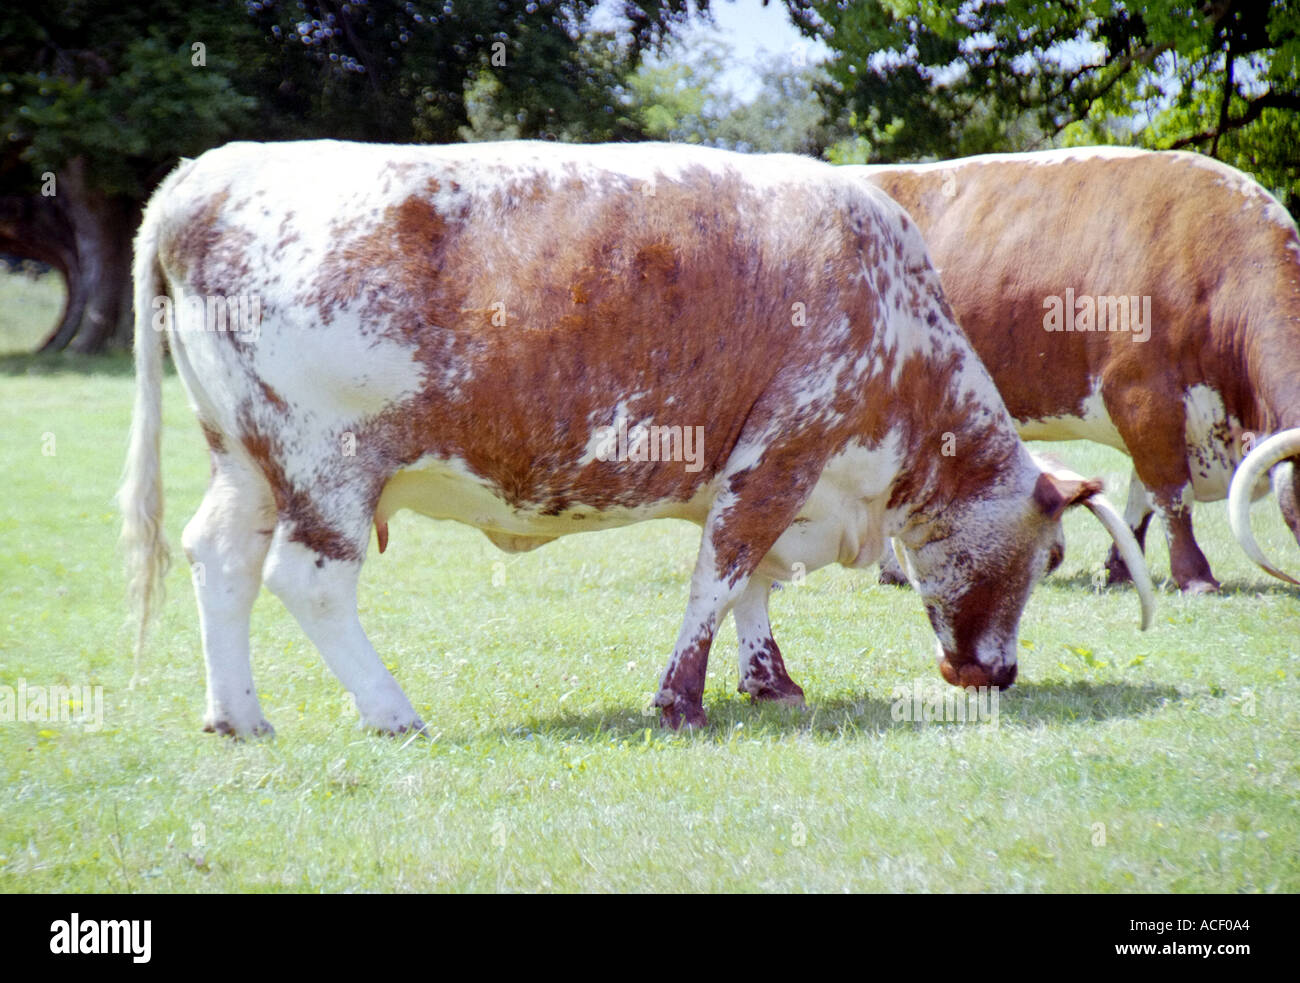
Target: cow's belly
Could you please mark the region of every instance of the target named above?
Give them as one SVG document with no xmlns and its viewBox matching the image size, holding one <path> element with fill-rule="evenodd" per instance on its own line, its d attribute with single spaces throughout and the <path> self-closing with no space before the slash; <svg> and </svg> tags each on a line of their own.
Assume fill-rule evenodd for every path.
<svg viewBox="0 0 1300 983">
<path fill-rule="evenodd" d="M 1049 441 L 1086 440 L 1112 447 L 1125 453 L 1129 452 L 1105 407 L 1099 390 L 1095 389 L 1085 400 L 1080 413 L 1031 419 L 1016 419 L 1016 428 L 1022 440 L 1045 440 Z"/>
<path fill-rule="evenodd" d="M 705 485 L 689 501 L 665 500 L 629 507 L 597 508 L 579 503 L 553 516 L 525 508 L 516 508 L 498 496 L 489 484 L 456 459 L 426 458 L 394 475 L 383 489 L 374 519 L 378 525 L 405 508 L 431 518 L 456 520 L 484 531 L 495 544 L 507 551 L 524 551 L 566 534 L 612 528 L 658 518 L 678 518 L 704 525 L 716 493 L 716 484 Z M 860 568 L 877 561 L 885 546 L 884 514 L 890 488 L 902 462 L 901 452 L 892 437 L 877 448 L 850 447 L 827 464 L 802 509 L 766 556 L 758 572 L 772 579 L 787 579 L 835 562 Z"/>
<path fill-rule="evenodd" d="M 1228 414 L 1218 393 L 1205 384 L 1189 387 L 1184 396 L 1186 458 L 1193 499 L 1205 502 L 1221 501 L 1227 497 L 1235 470 L 1245 453 L 1243 445 L 1244 432 L 1239 421 Z M 1017 430 L 1023 440 L 1062 440 L 1083 439 L 1107 445 L 1129 453 L 1110 419 L 1098 392 L 1085 401 L 1084 412 L 1078 415 L 1017 421 Z M 1268 491 L 1265 482 L 1251 492 L 1256 499 Z"/>
<path fill-rule="evenodd" d="M 1207 502 L 1221 501 L 1228 496 L 1232 478 L 1235 468 L 1228 462 L 1226 447 L 1188 446 L 1188 465 L 1191 476 L 1193 496 L 1196 501 Z M 1256 499 L 1266 490 L 1266 486 L 1262 486 L 1262 490 L 1256 490 L 1251 497 Z"/>
<path fill-rule="evenodd" d="M 376 511 L 376 523 L 380 523 L 399 510 L 408 509 L 431 518 L 456 520 L 484 531 L 501 548 L 515 552 L 571 533 L 613 528 L 657 518 L 683 518 L 703 524 L 712 497 L 707 486 L 688 501 L 669 499 L 633 506 L 597 507 L 575 500 L 571 506 L 555 514 L 542 514 L 539 508 L 512 505 L 497 494 L 490 483 L 473 473 L 459 459 L 425 458 L 392 476 L 383 490 Z"/>
</svg>

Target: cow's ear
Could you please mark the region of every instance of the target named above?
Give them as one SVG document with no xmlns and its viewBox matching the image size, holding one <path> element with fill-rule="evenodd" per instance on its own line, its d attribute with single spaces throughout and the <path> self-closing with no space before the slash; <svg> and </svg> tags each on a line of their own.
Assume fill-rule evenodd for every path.
<svg viewBox="0 0 1300 983">
<path fill-rule="evenodd" d="M 1101 492 L 1104 486 L 1100 479 L 1083 479 L 1077 476 L 1064 477 L 1048 472 L 1043 472 L 1037 480 L 1033 496 L 1034 503 L 1048 519 L 1057 520 L 1067 508 Z"/>
</svg>

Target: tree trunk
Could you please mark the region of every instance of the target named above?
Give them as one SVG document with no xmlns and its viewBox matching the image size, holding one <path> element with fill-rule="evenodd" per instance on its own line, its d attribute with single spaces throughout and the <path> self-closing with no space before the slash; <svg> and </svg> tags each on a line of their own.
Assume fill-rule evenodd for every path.
<svg viewBox="0 0 1300 983">
<path fill-rule="evenodd" d="M 87 186 L 85 159 L 73 158 L 60 175 L 59 195 L 64 196 L 74 235 L 78 264 L 78 297 L 83 306 L 72 333 L 64 342 L 74 351 L 85 353 L 99 352 L 112 345 L 129 347 L 131 318 L 130 287 L 131 241 L 136 227 L 135 208 L 129 200 L 119 196 L 109 196 Z M 56 347 L 53 336 L 43 348 Z M 75 294 L 70 284 L 70 298 Z"/>
<path fill-rule="evenodd" d="M 8 197 L 0 201 L 0 251 L 45 262 L 59 271 L 65 281 L 66 295 L 62 317 L 38 350 L 43 352 L 67 349 L 85 353 L 101 352 L 109 347 L 130 347 L 132 335 L 131 269 L 132 239 L 139 220 L 139 208 L 129 198 L 108 195 L 87 186 L 85 160 L 75 157 L 59 172 L 54 196 Z"/>
<path fill-rule="evenodd" d="M 42 348 L 48 347 L 55 338 L 62 338 L 57 347 L 62 348 L 74 334 L 84 308 L 84 294 L 74 289 L 81 283 L 74 234 L 61 199 L 28 194 L 24 196 L 7 196 L 0 200 L 0 252 L 45 263 L 57 271 L 63 277 L 65 288 L 64 308 L 59 321 L 53 328 Z"/>
</svg>

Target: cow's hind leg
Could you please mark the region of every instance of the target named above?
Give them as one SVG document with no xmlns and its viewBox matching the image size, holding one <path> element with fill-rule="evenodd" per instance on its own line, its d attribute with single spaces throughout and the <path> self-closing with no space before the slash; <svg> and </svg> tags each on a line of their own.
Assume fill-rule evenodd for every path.
<svg viewBox="0 0 1300 983">
<path fill-rule="evenodd" d="M 206 668 L 207 704 L 203 729 L 233 736 L 249 736 L 272 732 L 270 725 L 263 716 L 253 683 L 250 659 L 250 613 L 261 584 L 261 571 L 275 523 L 275 510 L 271 491 L 262 475 L 234 455 L 213 450 L 213 476 L 200 508 L 183 530 L 182 543 L 191 565 L 191 577 L 197 598 Z"/>
<path fill-rule="evenodd" d="M 334 517 L 282 515 L 275 529 L 263 574 L 268 588 L 279 597 L 320 652 L 328 666 L 352 696 L 365 726 L 384 732 L 398 733 L 423 727 L 413 707 L 368 640 L 357 614 L 357 584 L 368 539 L 371 510 L 358 506 L 350 523 Z"/>
<path fill-rule="evenodd" d="M 771 581 L 756 575 L 750 579 L 745 590 L 738 599 L 733 609 L 739 641 L 739 692 L 748 693 L 754 702 L 767 701 L 794 706 L 804 706 L 804 692 L 788 675 L 779 649 L 772 635 L 768 612 Z"/>
<path fill-rule="evenodd" d="M 703 701 L 708 656 L 714 634 L 731 606 L 743 590 L 744 584 L 733 583 L 724 575 L 720 575 L 714 563 L 709 530 L 706 526 L 700 551 L 692 577 L 686 614 L 669 663 L 662 676 L 653 704 L 661 708 L 663 725 L 676 730 L 683 725 L 702 727 L 707 724 Z"/>
</svg>

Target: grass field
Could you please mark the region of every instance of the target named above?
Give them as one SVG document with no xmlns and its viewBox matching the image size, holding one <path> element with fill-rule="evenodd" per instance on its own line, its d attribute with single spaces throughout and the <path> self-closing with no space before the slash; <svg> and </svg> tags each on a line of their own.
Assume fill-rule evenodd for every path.
<svg viewBox="0 0 1300 983">
<path fill-rule="evenodd" d="M 57 273 L 47 272 L 38 276 L 7 272 L 0 268 L 0 355 L 24 353 L 34 350 L 57 325 L 65 296 L 62 281 Z"/>
<path fill-rule="evenodd" d="M 715 645 L 706 699 L 712 725 L 702 733 L 665 734 L 645 709 L 678 629 L 699 530 L 675 521 L 572 537 L 518 557 L 498 553 L 478 531 L 403 514 L 393 521 L 388 553 L 372 552 L 362 580 L 361 615 L 373 640 L 430 726 L 432 738 L 406 743 L 360 732 L 350 701 L 280 604 L 264 591 L 254 612 L 254 672 L 275 739 L 240 744 L 200 732 L 204 680 L 195 608 L 180 557 L 135 690 L 112 499 L 123 457 L 133 382 L 127 360 L 1 358 L 0 684 L 103 686 L 103 725 L 50 720 L 0 722 L 0 891 L 1182 891 L 1300 891 L 1300 595 L 1252 568 L 1230 539 L 1223 502 L 1197 509 L 1198 536 L 1226 591 L 1188 600 L 1164 587 L 1153 631 L 1138 633 L 1136 595 L 1094 587 L 1107 541 L 1085 514 L 1069 516 L 1065 565 L 1034 593 L 1023 620 L 1020 682 L 1000 699 L 997 723 L 898 722 L 892 714 L 895 688 L 940 692 L 931 632 L 914 593 L 875 585 L 874 573 L 827 569 L 772 598 L 775 632 L 810 710 L 753 709 L 735 693 L 735 633 L 729 624 Z M 202 441 L 174 375 L 165 380 L 164 476 L 172 544 L 200 499 L 209 470 Z M 1104 475 L 1122 502 L 1128 467 L 1122 456 L 1086 444 L 1054 448 L 1081 471 Z M 1256 509 L 1261 542 L 1288 569 L 1300 569 L 1300 554 L 1270 500 Z M 1157 583 L 1168 576 L 1168 556 L 1157 532 L 1149 556 Z"/>
</svg>

